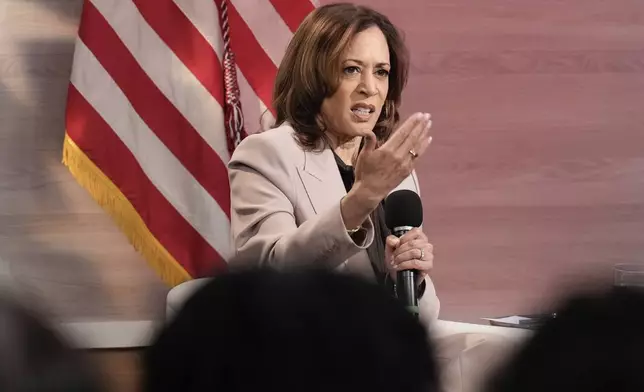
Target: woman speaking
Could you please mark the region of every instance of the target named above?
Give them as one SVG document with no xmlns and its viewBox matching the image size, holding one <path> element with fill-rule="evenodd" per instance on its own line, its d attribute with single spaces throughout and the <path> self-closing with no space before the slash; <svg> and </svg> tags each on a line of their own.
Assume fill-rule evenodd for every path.
<svg viewBox="0 0 644 392">
<path fill-rule="evenodd" d="M 326 268 L 359 275 L 394 286 L 397 271 L 413 269 L 419 272 L 418 290 L 421 319 L 429 321 L 438 317 L 439 302 L 428 274 L 432 267 L 433 257 L 432 246 L 421 229 L 415 229 L 399 238 L 390 235 L 384 223 L 383 201 L 390 192 L 399 189 L 420 190 L 413 166 L 431 143 L 429 113 L 416 113 L 399 125 L 399 109 L 402 91 L 407 81 L 409 63 L 407 50 L 398 31 L 385 16 L 367 7 L 345 4 L 335 4 L 317 8 L 305 19 L 292 38 L 277 73 L 272 105 L 276 112 L 275 128 L 247 137 L 236 149 L 229 164 L 229 176 L 231 191 L 231 227 L 236 255 L 231 262 L 231 267 L 268 266 L 275 268 L 303 267 Z"/>
</svg>

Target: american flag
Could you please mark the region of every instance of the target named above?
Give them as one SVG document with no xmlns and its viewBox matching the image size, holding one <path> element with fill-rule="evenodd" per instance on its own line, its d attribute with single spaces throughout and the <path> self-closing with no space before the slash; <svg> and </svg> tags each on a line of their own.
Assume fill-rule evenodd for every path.
<svg viewBox="0 0 644 392">
<path fill-rule="evenodd" d="M 315 7 L 314 0 L 85 0 L 76 46 L 68 96 L 63 161 L 75 178 L 108 213 L 134 246 L 169 285 L 175 285 L 189 279 L 212 274 L 224 269 L 232 251 L 229 231 L 230 197 L 226 165 L 236 140 L 272 124 L 271 93 L 278 65 L 289 41 L 300 23 Z M 244 121 L 235 128 L 234 103 L 240 98 Z"/>
</svg>

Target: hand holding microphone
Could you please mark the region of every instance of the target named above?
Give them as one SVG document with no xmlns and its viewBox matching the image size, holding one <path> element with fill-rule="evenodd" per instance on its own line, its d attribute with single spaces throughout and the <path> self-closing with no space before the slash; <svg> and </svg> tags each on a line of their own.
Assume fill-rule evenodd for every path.
<svg viewBox="0 0 644 392">
<path fill-rule="evenodd" d="M 410 190 L 399 190 L 390 194 L 385 201 L 385 216 L 386 224 L 392 233 L 386 240 L 386 262 L 390 275 L 396 284 L 396 295 L 411 312 L 418 315 L 418 302 L 417 287 L 427 275 L 433 266 L 433 247 L 428 241 L 426 236 L 419 228 L 422 224 L 423 217 L 422 204 L 419 195 Z"/>
<path fill-rule="evenodd" d="M 433 246 L 428 240 L 427 236 L 418 228 L 415 228 L 404 235 L 400 239 L 391 234 L 387 239 L 387 260 L 390 273 L 394 276 L 396 271 L 403 270 L 414 270 L 418 271 L 416 282 L 418 285 L 426 277 L 433 267 Z"/>
</svg>

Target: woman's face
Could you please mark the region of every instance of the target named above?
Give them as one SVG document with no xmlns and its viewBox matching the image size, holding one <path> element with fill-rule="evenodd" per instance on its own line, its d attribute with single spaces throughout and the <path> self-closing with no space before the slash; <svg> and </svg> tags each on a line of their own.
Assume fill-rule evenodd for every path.
<svg viewBox="0 0 644 392">
<path fill-rule="evenodd" d="M 345 140 L 367 135 L 372 132 L 379 117 L 388 93 L 390 65 L 389 48 L 385 37 L 379 27 L 372 27 L 355 35 L 341 59 L 341 75 L 339 87 L 335 93 L 323 101 L 321 110 L 327 131 L 333 133 L 338 139 Z"/>
</svg>

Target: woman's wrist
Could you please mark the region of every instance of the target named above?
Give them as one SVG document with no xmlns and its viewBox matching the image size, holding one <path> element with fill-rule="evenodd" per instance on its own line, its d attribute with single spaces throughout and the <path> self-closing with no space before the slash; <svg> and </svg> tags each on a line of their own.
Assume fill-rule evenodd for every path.
<svg viewBox="0 0 644 392">
<path fill-rule="evenodd" d="M 368 195 L 369 194 L 365 192 L 358 186 L 354 186 L 349 192 L 341 201 L 340 205 L 343 221 L 347 230 L 351 230 L 361 226 L 367 219 L 370 214 L 377 206 L 378 202 L 373 202 Z"/>
</svg>

